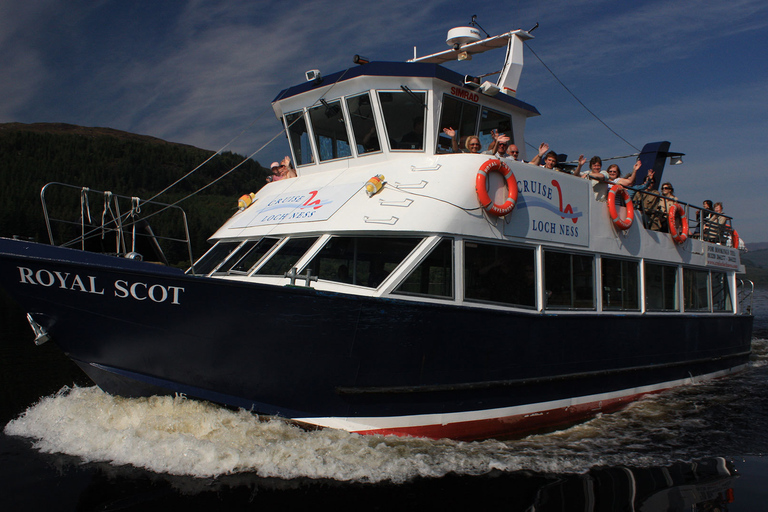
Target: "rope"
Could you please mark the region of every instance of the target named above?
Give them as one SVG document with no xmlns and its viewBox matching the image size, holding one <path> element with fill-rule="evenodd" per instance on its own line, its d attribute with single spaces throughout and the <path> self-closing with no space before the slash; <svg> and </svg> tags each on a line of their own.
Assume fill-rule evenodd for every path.
<svg viewBox="0 0 768 512">
<path fill-rule="evenodd" d="M 568 88 L 542 60 L 526 41 L 525 45 L 543 66 L 568 93 L 588 112 L 599 122 L 612 133 L 635 150 L 640 152 L 640 150 L 628 141 L 609 126 L 596 114 L 591 110 Z"/>
</svg>

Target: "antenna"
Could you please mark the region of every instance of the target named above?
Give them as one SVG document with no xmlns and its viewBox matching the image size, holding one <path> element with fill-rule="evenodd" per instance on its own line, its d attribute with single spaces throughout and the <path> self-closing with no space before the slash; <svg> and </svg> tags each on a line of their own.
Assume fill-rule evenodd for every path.
<svg viewBox="0 0 768 512">
<path fill-rule="evenodd" d="M 486 35 L 487 39 L 491 37 L 489 33 L 482 27 L 476 22 L 477 15 L 472 15 L 470 26 L 475 26 L 482 30 Z"/>
</svg>

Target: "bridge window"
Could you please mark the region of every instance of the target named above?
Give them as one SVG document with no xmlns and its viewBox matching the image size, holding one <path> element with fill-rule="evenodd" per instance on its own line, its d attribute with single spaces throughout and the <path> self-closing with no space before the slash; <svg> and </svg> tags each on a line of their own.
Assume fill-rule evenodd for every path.
<svg viewBox="0 0 768 512">
<path fill-rule="evenodd" d="M 321 99 L 322 104 L 313 108 L 308 111 L 320 161 L 324 161 L 352 156 L 350 145 L 340 101 L 327 102 Z"/>
<path fill-rule="evenodd" d="M 356 145 L 358 155 L 380 151 L 381 147 L 379 141 L 374 114 L 369 93 L 359 95 L 346 99 L 350 116 L 350 120 Z"/>
<path fill-rule="evenodd" d="M 645 266 L 645 278 L 646 310 L 651 311 L 679 311 L 678 278 L 678 268 L 674 266 L 646 263 Z"/>
<path fill-rule="evenodd" d="M 390 150 L 424 150 L 424 134 L 426 103 L 426 92 L 414 92 L 409 90 L 409 92 L 378 92 L 384 119 Z"/>
<path fill-rule="evenodd" d="M 452 141 L 441 131 L 445 128 L 451 128 L 456 130 L 456 140 L 460 151 L 466 150 L 465 141 L 467 137 L 476 134 L 476 129 L 479 112 L 479 106 L 474 104 L 458 100 L 452 97 L 445 95 L 443 101 L 441 118 L 438 130 L 438 152 L 452 152 Z"/>
<path fill-rule="evenodd" d="M 602 293 L 603 310 L 625 310 L 635 311 L 640 309 L 639 304 L 638 272 L 639 268 L 638 262 L 618 259 L 602 258 L 601 262 L 603 295 Z"/>
<path fill-rule="evenodd" d="M 547 298 L 547 308 L 554 309 L 595 309 L 594 298 L 594 258 L 590 256 L 546 251 L 544 256 L 545 276 L 545 294 Z"/>
<path fill-rule="evenodd" d="M 515 139 L 512 129 L 511 117 L 509 114 L 493 110 L 483 107 L 481 115 L 478 134 L 484 149 L 493 141 L 491 132 L 496 129 L 499 134 L 504 134 L 510 137 L 509 144 L 514 144 Z"/>
<path fill-rule="evenodd" d="M 412 295 L 431 296 L 449 298 L 453 298 L 453 239 L 443 239 L 430 253 L 411 273 L 394 292 Z"/>
<path fill-rule="evenodd" d="M 466 242 L 464 251 L 465 269 L 465 299 L 471 300 L 509 304 L 530 307 L 535 307 L 535 269 L 534 250 L 500 245 Z"/>
<path fill-rule="evenodd" d="M 295 166 L 299 166 L 313 163 L 314 161 L 306 121 L 302 111 L 286 115 L 286 121 L 290 144 L 293 150 Z"/>
</svg>

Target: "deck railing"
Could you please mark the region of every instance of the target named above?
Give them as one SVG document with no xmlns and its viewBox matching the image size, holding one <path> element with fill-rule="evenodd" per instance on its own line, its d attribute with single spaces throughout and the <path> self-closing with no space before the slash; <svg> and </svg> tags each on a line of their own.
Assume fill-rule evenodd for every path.
<svg viewBox="0 0 768 512">
<path fill-rule="evenodd" d="M 160 262 L 166 264 L 175 264 L 188 258 L 188 263 L 193 261 L 190 237 L 186 213 L 178 206 L 116 194 L 110 191 L 103 191 L 51 181 L 43 187 L 40 194 L 47 231 L 51 245 L 69 247 L 121 256 Z M 156 234 L 149 223 L 150 218 L 154 226 L 161 226 L 164 234 Z M 178 236 L 168 236 L 173 232 Z"/>
</svg>

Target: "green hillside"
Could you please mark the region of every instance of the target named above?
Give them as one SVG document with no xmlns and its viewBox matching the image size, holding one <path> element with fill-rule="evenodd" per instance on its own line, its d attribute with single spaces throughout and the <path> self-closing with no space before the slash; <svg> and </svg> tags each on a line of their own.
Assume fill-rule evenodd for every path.
<svg viewBox="0 0 768 512">
<path fill-rule="evenodd" d="M 0 191 L 0 236 L 21 236 L 48 243 L 40 199 L 41 188 L 48 182 L 59 182 L 148 199 L 205 161 L 213 152 L 186 145 L 167 142 L 160 139 L 104 128 L 91 128 L 62 124 L 31 124 L 9 123 L 0 125 L 0 177 L 4 185 Z M 208 245 L 206 239 L 236 210 L 237 200 L 242 194 L 256 191 L 264 184 L 268 171 L 253 160 L 247 160 L 242 166 L 214 185 L 180 204 L 187 213 L 194 257 L 199 257 Z M 156 200 L 166 203 L 173 203 L 211 182 L 241 162 L 245 157 L 227 152 L 216 157 L 194 174 Z M 162 232 L 161 228 L 153 223 L 154 232 Z M 175 259 L 187 259 L 180 252 Z"/>
<path fill-rule="evenodd" d="M 746 268 L 746 278 L 752 280 L 756 286 L 763 288 L 768 288 L 768 249 L 762 249 L 760 250 L 750 251 L 746 253 L 742 253 L 741 259 Z"/>
</svg>

